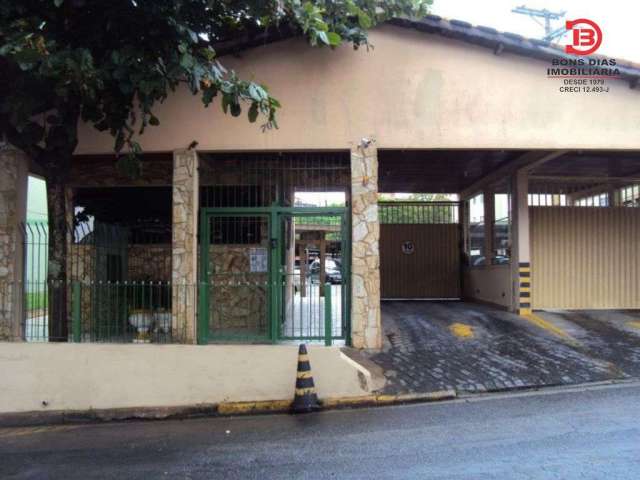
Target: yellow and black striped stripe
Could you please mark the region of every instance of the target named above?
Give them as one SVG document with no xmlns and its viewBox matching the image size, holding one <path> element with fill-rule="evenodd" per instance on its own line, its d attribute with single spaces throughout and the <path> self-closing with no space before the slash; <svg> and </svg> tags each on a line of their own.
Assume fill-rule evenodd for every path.
<svg viewBox="0 0 640 480">
<path fill-rule="evenodd" d="M 522 315 L 531 314 L 531 267 L 529 262 L 519 262 L 519 314 Z"/>
</svg>

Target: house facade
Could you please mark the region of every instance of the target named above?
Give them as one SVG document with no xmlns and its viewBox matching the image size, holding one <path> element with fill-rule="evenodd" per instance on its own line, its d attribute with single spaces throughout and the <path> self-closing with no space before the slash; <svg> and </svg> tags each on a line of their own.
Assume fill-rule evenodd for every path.
<svg viewBox="0 0 640 480">
<path fill-rule="evenodd" d="M 26 175 L 38 173 L 21 153 L 7 148 L 2 153 L 2 249 L 0 279 L 5 282 L 1 335 L 13 339 L 59 339 L 78 342 L 160 342 L 197 344 L 317 342 L 377 350 L 382 345 L 381 302 L 385 298 L 463 298 L 526 314 L 534 308 L 640 308 L 640 264 L 636 253 L 640 221 L 637 186 L 640 181 L 638 83 L 640 67 L 618 60 L 618 73 L 591 89 L 571 90 L 572 82 L 548 73 L 554 59 L 569 58 L 557 47 L 461 22 L 428 17 L 421 21 L 394 21 L 370 32 L 371 49 L 310 49 L 302 39 L 292 38 L 245 48 L 223 60 L 242 77 L 259 78 L 282 104 L 278 129 L 265 132 L 241 118 L 226 117 L 216 105 L 206 108 L 186 90 L 179 90 L 155 109 L 161 125 L 148 129 L 139 140 L 143 148 L 141 177 L 133 179 L 116 166 L 112 138 L 84 124 L 68 184 L 69 212 L 85 212 L 90 219 L 69 219 L 68 306 L 65 318 L 48 320 L 45 313 L 29 317 L 20 292 L 26 268 L 30 268 L 27 236 L 16 227 L 24 218 Z M 432 202 L 379 203 L 380 192 L 447 195 Z"/>
</svg>

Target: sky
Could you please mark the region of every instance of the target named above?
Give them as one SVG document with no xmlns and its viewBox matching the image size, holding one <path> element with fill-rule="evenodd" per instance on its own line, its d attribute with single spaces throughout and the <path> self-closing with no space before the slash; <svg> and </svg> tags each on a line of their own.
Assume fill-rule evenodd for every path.
<svg viewBox="0 0 640 480">
<path fill-rule="evenodd" d="M 603 42 L 597 53 L 604 55 L 640 63 L 640 44 L 635 37 L 640 17 L 640 2 L 633 0 L 507 0 L 434 0 L 431 13 L 450 19 L 464 20 L 475 25 L 483 25 L 533 38 L 541 38 L 544 34 L 544 29 L 528 16 L 511 13 L 512 8 L 524 5 L 530 8 L 554 11 L 566 11 L 565 20 L 573 20 L 579 18 L 587 18 L 596 22 L 603 30 Z M 559 27 L 565 22 L 555 21 L 552 25 Z M 568 43 L 566 37 L 559 43 L 564 44 Z"/>
<path fill-rule="evenodd" d="M 316 192 L 309 192 L 299 191 L 295 192 L 294 201 L 297 204 L 301 204 L 319 206 L 323 207 L 328 206 L 344 205 L 346 199 L 344 192 L 324 192 L 320 193 Z"/>
<path fill-rule="evenodd" d="M 44 180 L 31 176 L 30 176 L 28 180 L 27 218 L 28 221 L 47 221 L 46 185 Z"/>
</svg>

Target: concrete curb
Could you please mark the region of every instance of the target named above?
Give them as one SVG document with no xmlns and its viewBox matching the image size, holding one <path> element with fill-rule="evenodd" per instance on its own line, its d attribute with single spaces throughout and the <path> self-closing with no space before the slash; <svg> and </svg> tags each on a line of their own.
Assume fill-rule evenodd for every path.
<svg viewBox="0 0 640 480">
<path fill-rule="evenodd" d="M 394 395 L 376 394 L 364 396 L 335 398 L 326 399 L 322 401 L 322 406 L 324 410 L 346 408 L 354 408 L 372 406 L 384 406 L 398 404 L 417 403 L 421 403 L 451 400 L 457 398 L 457 393 L 453 390 L 438 391 L 421 393 L 411 393 Z"/>
<path fill-rule="evenodd" d="M 241 402 L 225 402 L 217 404 L 206 404 L 172 407 L 150 407 L 107 409 L 76 411 L 22 412 L 0 414 L 0 428 L 7 428 L 50 425 L 79 424 L 137 420 L 161 420 L 269 414 L 278 413 L 288 413 L 293 400 L 271 400 L 269 401 Z M 454 390 L 439 391 L 422 393 L 391 395 L 376 394 L 352 397 L 329 398 L 321 401 L 321 410 L 331 410 L 349 408 L 360 408 L 400 404 L 454 400 L 457 396 Z"/>
</svg>

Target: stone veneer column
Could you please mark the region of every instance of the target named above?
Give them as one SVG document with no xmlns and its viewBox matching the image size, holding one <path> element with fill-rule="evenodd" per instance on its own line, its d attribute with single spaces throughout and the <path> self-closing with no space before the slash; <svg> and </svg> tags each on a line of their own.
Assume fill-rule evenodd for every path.
<svg viewBox="0 0 640 480">
<path fill-rule="evenodd" d="M 28 164 L 26 156 L 21 152 L 13 148 L 0 146 L 0 340 L 15 339 L 22 339 L 22 316 L 23 266 L 23 242 L 19 223 L 26 221 L 26 209 L 28 174 Z"/>
<path fill-rule="evenodd" d="M 195 150 L 180 150 L 173 153 L 173 197 L 172 254 L 172 327 L 174 338 L 183 343 L 196 343 L 197 283 L 197 243 L 199 199 L 198 158 Z"/>
<path fill-rule="evenodd" d="M 351 309 L 352 341 L 353 347 L 377 349 L 382 347 L 382 340 L 380 302 L 379 240 L 380 230 L 378 212 L 378 169 L 377 150 L 372 145 L 367 148 L 354 147 L 351 152 L 351 198 L 352 220 L 352 301 Z"/>
</svg>

